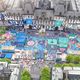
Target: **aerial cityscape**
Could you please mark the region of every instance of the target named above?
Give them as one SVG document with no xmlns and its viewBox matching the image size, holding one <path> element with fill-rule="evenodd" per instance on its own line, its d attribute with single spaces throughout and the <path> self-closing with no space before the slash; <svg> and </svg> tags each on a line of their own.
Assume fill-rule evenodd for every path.
<svg viewBox="0 0 80 80">
<path fill-rule="evenodd" d="M 0 80 L 80 80 L 80 0 L 0 0 Z"/>
</svg>

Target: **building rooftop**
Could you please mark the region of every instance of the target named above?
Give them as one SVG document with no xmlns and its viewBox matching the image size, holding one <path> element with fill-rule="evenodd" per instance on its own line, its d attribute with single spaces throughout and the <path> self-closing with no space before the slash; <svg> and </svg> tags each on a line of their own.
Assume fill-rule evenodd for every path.
<svg viewBox="0 0 80 80">
<path fill-rule="evenodd" d="M 19 78 L 20 71 L 19 70 L 20 68 L 19 64 L 9 64 L 7 62 L 0 62 L 0 78 L 2 80 L 4 79 L 4 80 L 13 80 L 14 79 L 14 80 L 20 80 L 18 79 Z M 14 79 L 15 78 L 15 79 Z"/>
</svg>

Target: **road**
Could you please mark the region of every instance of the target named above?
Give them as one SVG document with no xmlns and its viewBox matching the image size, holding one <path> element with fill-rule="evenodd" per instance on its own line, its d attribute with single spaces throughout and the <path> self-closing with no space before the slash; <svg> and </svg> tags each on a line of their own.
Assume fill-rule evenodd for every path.
<svg viewBox="0 0 80 80">
<path fill-rule="evenodd" d="M 39 80 L 40 78 L 40 71 L 43 66 L 45 66 L 44 63 L 41 63 L 36 61 L 36 63 L 31 66 L 31 70 L 30 71 L 32 79 L 33 80 Z"/>
<path fill-rule="evenodd" d="M 37 61 L 36 60 L 35 64 L 32 64 L 31 67 L 30 72 L 32 80 L 39 80 L 40 78 L 40 73 L 42 68 L 44 68 L 44 66 L 49 66 L 51 69 L 53 66 L 53 61 L 49 62 L 49 61 L 41 63 Z"/>
<path fill-rule="evenodd" d="M 40 76 L 40 68 L 36 65 L 32 65 L 31 67 L 31 71 L 30 71 L 32 79 L 33 80 L 39 80 Z"/>
</svg>

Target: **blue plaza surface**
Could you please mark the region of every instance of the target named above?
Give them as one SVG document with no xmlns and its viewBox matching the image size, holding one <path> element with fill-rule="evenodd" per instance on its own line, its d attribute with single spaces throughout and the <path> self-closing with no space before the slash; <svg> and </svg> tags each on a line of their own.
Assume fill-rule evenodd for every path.
<svg viewBox="0 0 80 80">
<path fill-rule="evenodd" d="M 49 34 L 49 36 L 45 35 L 46 36 L 43 36 L 32 34 L 27 33 L 23 32 L 18 32 L 14 30 L 11 30 L 11 34 L 13 35 L 13 40 L 8 40 L 3 44 L 0 45 L 1 48 L 1 46 L 15 46 L 15 49 L 26 50 L 32 50 L 34 54 L 35 50 L 37 50 L 37 53 L 35 57 L 36 59 L 40 59 L 44 58 L 44 51 L 47 50 L 50 57 L 51 56 L 53 55 L 54 58 L 58 49 L 61 53 L 60 49 L 64 49 L 64 52 L 68 54 L 67 50 L 68 48 L 72 50 L 80 50 L 79 46 L 78 48 L 76 44 L 75 45 L 69 42 L 72 41 L 76 41 L 76 43 L 79 43 L 79 36 L 78 38 L 74 37 L 75 38 L 69 38 L 69 36 L 73 36 L 75 35 L 76 37 L 77 35 L 74 34 L 72 35 L 72 33 L 66 33 L 66 36 L 65 33 L 60 34 L 59 36 L 57 35 Z M 11 50 L 3 50 L 0 48 L 0 50 L 1 52 L 6 53 L 10 53 L 5 56 L 9 55 L 12 56 L 13 53 L 14 55 L 14 50 L 10 51 Z M 30 46 L 27 44 L 29 41 L 33 41 L 34 43 L 34 45 Z"/>
<path fill-rule="evenodd" d="M 31 80 L 42 80 L 40 79 L 47 80 L 45 79 L 50 80 L 50 79 L 55 80 L 80 80 L 80 61 L 78 55 L 80 56 L 80 0 L 1 0 L 0 3 L 0 27 L 4 27 L 7 29 L 5 30 L 1 30 L 0 39 L 0 59 L 1 63 L 0 68 L 0 80 L 23 80 L 21 79 L 27 80 L 27 78 Z M 70 59 L 69 61 L 65 58 L 70 54 L 74 54 L 72 58 L 74 58 L 71 63 Z M 24 72 L 27 73 L 29 72 L 29 74 L 24 76 Z M 10 33 L 11 34 L 6 34 L 6 33 Z M 26 68 L 27 70 L 27 71 L 25 70 Z M 67 66 L 67 71 L 66 69 Z M 49 74 L 48 76 L 46 75 Z"/>
<path fill-rule="evenodd" d="M 17 47 L 17 45 L 20 46 L 20 45 L 24 46 L 26 42 L 26 34 L 22 32 L 16 34 L 15 43 Z"/>
</svg>

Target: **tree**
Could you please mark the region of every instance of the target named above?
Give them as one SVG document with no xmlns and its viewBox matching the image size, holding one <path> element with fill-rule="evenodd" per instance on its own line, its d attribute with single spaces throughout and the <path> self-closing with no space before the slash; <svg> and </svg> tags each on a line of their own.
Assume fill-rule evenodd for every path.
<svg viewBox="0 0 80 80">
<path fill-rule="evenodd" d="M 53 66 L 58 67 L 62 67 L 62 64 L 56 64 Z"/>
<path fill-rule="evenodd" d="M 69 63 L 79 64 L 80 62 L 80 56 L 78 55 L 69 55 L 66 57 L 66 61 Z"/>
<path fill-rule="evenodd" d="M 66 58 L 66 62 L 71 63 L 73 63 L 74 59 L 74 55 L 68 55 Z"/>
<path fill-rule="evenodd" d="M 4 34 L 6 32 L 6 28 L 2 26 L 0 28 L 0 35 Z"/>
<path fill-rule="evenodd" d="M 75 57 L 74 55 L 74 62 L 75 64 L 79 64 L 80 60 L 80 58 L 77 54 Z"/>
<path fill-rule="evenodd" d="M 29 73 L 25 68 L 22 73 L 22 76 L 28 75 L 29 76 L 31 75 Z"/>
<path fill-rule="evenodd" d="M 21 80 L 27 80 L 27 76 L 23 76 L 22 75 Z"/>
<path fill-rule="evenodd" d="M 62 64 L 63 69 L 65 67 L 75 67 L 75 64 L 73 63 L 66 63 Z"/>
<path fill-rule="evenodd" d="M 6 58 L 4 60 L 8 62 L 9 63 L 11 63 L 11 60 Z"/>
<path fill-rule="evenodd" d="M 21 79 L 22 80 L 31 80 L 29 76 L 25 75 L 26 76 L 22 76 Z"/>
<path fill-rule="evenodd" d="M 26 69 L 24 69 L 21 75 L 21 80 L 31 80 L 31 77 L 29 73 Z"/>
<path fill-rule="evenodd" d="M 6 58 L 0 58 L 1 63 L 2 62 L 6 62 L 11 63 L 11 60 Z"/>
<path fill-rule="evenodd" d="M 40 80 L 50 80 L 50 69 L 48 67 L 44 67 L 46 68 L 42 69 L 41 73 L 41 77 Z"/>
</svg>

